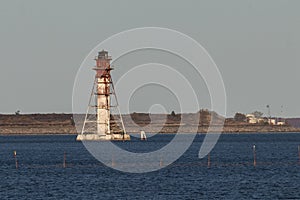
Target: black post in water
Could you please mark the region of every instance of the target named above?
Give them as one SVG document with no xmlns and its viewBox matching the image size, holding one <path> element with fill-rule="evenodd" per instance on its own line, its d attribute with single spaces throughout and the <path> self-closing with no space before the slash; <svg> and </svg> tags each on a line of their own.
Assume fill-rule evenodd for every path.
<svg viewBox="0 0 300 200">
<path fill-rule="evenodd" d="M 298 145 L 298 160 L 300 166 L 300 145 Z"/>
<path fill-rule="evenodd" d="M 111 166 L 114 167 L 115 165 L 114 154 L 112 154 Z M 124 140 L 123 139 L 123 141 L 124 141 Z"/>
<path fill-rule="evenodd" d="M 17 151 L 14 151 L 13 153 L 15 161 L 15 166 L 17 170 L 18 168 L 18 164 L 17 155 Z"/>
<path fill-rule="evenodd" d="M 257 163 L 256 162 L 256 147 L 257 146 L 253 145 L 253 166 L 255 167 Z"/>
<path fill-rule="evenodd" d="M 63 168 L 66 168 L 66 152 L 64 152 L 63 163 Z"/>
<path fill-rule="evenodd" d="M 207 160 L 208 158 L 207 163 L 207 167 L 210 168 L 211 164 L 210 152 L 209 154 L 208 152 L 208 156 Z"/>
<path fill-rule="evenodd" d="M 160 161 L 159 165 L 160 163 L 160 167 L 163 167 L 163 161 L 161 157 Z"/>
</svg>

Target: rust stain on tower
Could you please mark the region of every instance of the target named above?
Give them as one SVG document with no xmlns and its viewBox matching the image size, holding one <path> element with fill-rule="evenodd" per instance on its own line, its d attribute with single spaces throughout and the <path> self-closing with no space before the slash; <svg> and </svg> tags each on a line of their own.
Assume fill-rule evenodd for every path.
<svg viewBox="0 0 300 200">
<path fill-rule="evenodd" d="M 96 73 L 87 111 L 84 121 L 81 133 L 77 136 L 77 140 L 130 140 L 130 136 L 126 133 L 122 117 L 120 111 L 114 87 L 111 75 L 112 68 L 110 63 L 111 61 L 111 56 L 109 56 L 107 51 L 102 50 L 95 59 L 96 61 L 96 65 L 93 69 Z M 117 109 L 117 114 L 112 114 L 112 108 Z M 112 98 L 114 98 L 115 105 L 112 105 Z"/>
</svg>

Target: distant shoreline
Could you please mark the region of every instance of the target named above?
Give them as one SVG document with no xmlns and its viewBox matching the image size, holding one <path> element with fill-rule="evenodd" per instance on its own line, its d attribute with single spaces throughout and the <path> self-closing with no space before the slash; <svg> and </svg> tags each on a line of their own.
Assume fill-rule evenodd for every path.
<svg viewBox="0 0 300 200">
<path fill-rule="evenodd" d="M 78 134 L 75 127 L 72 114 L 26 114 L 24 115 L 0 115 L 0 135 L 76 135 Z M 198 133 L 206 133 L 208 129 L 210 120 L 210 115 L 205 113 L 201 115 L 199 123 L 197 124 L 187 120 L 181 122 L 181 116 L 184 116 L 186 120 L 191 118 L 196 114 L 192 113 L 171 115 L 165 114 L 151 114 L 151 120 L 148 113 L 135 113 L 131 114 L 123 115 L 125 125 L 127 133 L 139 133 L 142 128 L 147 133 L 155 133 L 170 134 L 178 132 L 179 126 L 182 133 L 193 133 L 196 129 Z M 270 133 L 300 133 L 300 128 L 293 127 L 288 125 L 277 125 L 255 124 L 251 124 L 244 122 L 237 122 L 230 119 L 225 119 L 223 134 L 233 134 Z"/>
<path fill-rule="evenodd" d="M 300 132 L 223 132 L 220 134 L 229 135 L 250 135 L 255 134 L 260 135 L 264 135 L 289 134 L 300 134 Z M 41 134 L 33 133 L 31 134 L 0 134 L 0 137 L 10 136 L 14 137 L 12 136 L 74 136 L 74 137 L 78 135 L 76 134 L 63 134 L 59 133 Z M 167 135 L 185 134 L 194 134 L 192 133 L 158 133 L 156 134 Z M 197 135 L 215 134 L 217 133 L 197 133 Z M 130 134 L 134 134 L 139 135 L 139 133 L 128 133 Z"/>
</svg>

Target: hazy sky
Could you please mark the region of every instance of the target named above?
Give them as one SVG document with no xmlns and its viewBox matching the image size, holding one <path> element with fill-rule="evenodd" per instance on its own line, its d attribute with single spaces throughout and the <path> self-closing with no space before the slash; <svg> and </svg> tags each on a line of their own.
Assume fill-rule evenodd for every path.
<svg viewBox="0 0 300 200">
<path fill-rule="evenodd" d="M 139 1 L 54 1 L 12 0 L 1 1 L 0 10 L 0 98 L 0 113 L 12 113 L 19 109 L 22 113 L 43 112 L 64 112 L 68 113 L 72 111 L 72 91 L 74 79 L 78 69 L 85 56 L 100 42 L 112 35 L 128 29 L 149 26 L 165 27 L 179 31 L 192 37 L 206 48 L 218 66 L 223 78 L 227 94 L 227 100 L 228 116 L 236 112 L 251 112 L 258 109 L 266 114 L 266 105 L 270 103 L 272 114 L 291 116 L 300 116 L 299 74 L 300 70 L 300 0 L 236 0 L 216 1 L 212 0 L 204 1 Z"/>
</svg>

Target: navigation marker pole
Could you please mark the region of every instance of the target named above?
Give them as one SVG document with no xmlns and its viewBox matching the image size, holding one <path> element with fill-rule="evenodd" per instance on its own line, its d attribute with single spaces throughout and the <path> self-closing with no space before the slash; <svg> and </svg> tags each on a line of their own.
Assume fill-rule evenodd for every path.
<svg viewBox="0 0 300 200">
<path fill-rule="evenodd" d="M 64 152 L 63 163 L 63 168 L 66 168 L 66 152 Z"/>
<path fill-rule="evenodd" d="M 163 168 L 163 161 L 161 157 L 160 162 L 159 164 L 161 168 L 162 166 Z"/>
<path fill-rule="evenodd" d="M 253 165 L 255 168 L 257 163 L 256 160 L 256 147 L 257 146 L 253 145 Z"/>
<path fill-rule="evenodd" d="M 209 169 L 211 165 L 211 161 L 210 154 L 209 152 L 207 159 L 208 159 L 207 162 L 207 166 Z"/>
<path fill-rule="evenodd" d="M 13 153 L 15 161 L 15 166 L 17 170 L 18 168 L 18 163 L 17 156 L 17 152 L 16 149 Z"/>
<path fill-rule="evenodd" d="M 300 145 L 298 145 L 298 160 L 300 166 Z"/>
</svg>

